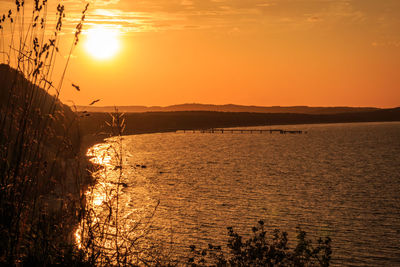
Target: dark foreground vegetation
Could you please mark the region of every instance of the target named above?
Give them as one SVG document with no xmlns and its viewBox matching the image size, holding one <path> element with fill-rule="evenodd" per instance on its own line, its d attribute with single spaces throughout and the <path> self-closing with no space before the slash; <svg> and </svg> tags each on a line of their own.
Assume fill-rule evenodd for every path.
<svg viewBox="0 0 400 267">
<path fill-rule="evenodd" d="M 71 240 L 70 234 L 78 221 L 75 213 L 81 205 L 80 190 L 84 183 L 80 170 L 82 161 L 79 160 L 80 139 L 76 117 L 70 109 L 38 87 L 24 78 L 21 73 L 4 65 L 0 65 L 0 78 L 1 84 L 0 99 L 0 176 L 0 262 L 14 264 L 23 259 L 30 262 L 46 262 L 45 255 L 51 255 L 55 258 L 62 256 Z"/>
<path fill-rule="evenodd" d="M 73 232 L 85 211 L 85 204 L 83 191 L 89 180 L 85 172 L 86 162 L 82 158 L 79 126 L 76 114 L 67 106 L 61 103 L 58 98 L 61 90 L 64 77 L 72 51 L 78 40 L 87 7 L 83 9 L 82 16 L 72 40 L 71 50 L 62 71 L 60 81 L 55 82 L 51 79 L 59 52 L 58 44 L 65 15 L 65 7 L 59 4 L 52 14 L 56 13 L 55 22 L 47 20 L 47 1 L 34 1 L 31 21 L 24 17 L 25 11 L 25 1 L 15 1 L 14 7 L 5 14 L 0 14 L 1 47 L 0 78 L 0 265 L 12 265 L 40 266 L 65 262 L 80 257 L 80 253 L 75 253 Z M 30 27 L 24 27 L 25 21 Z"/>
<path fill-rule="evenodd" d="M 290 249 L 288 245 L 288 236 L 286 232 L 281 232 L 278 228 L 271 233 L 269 233 L 265 230 L 263 221 L 259 221 L 257 226 L 252 228 L 252 236 L 244 241 L 242 236 L 235 232 L 232 227 L 228 227 L 228 237 L 227 250 L 220 246 L 209 244 L 207 248 L 197 249 L 194 245 L 190 247 L 191 251 L 191 255 L 187 261 L 193 266 L 329 266 L 331 258 L 331 239 L 327 237 L 318 240 L 316 245 L 313 245 L 311 240 L 307 239 L 306 232 L 299 230 L 297 237 L 297 243 L 294 249 Z"/>
<path fill-rule="evenodd" d="M 57 85 L 50 80 L 58 51 L 57 43 L 61 32 L 65 7 L 58 5 L 55 29 L 49 36 L 45 35 L 47 8 L 47 1 L 34 1 L 34 9 L 30 27 L 23 29 L 15 26 L 23 20 L 24 1 L 16 1 L 14 10 L 1 17 L 1 31 L 6 30 L 10 32 L 9 46 L 2 46 L 3 63 L 0 67 L 0 266 L 80 266 L 191 265 L 195 266 L 212 265 L 227 266 L 267 265 L 294 266 L 329 266 L 331 250 L 329 238 L 319 240 L 314 246 L 300 230 L 297 244 L 290 248 L 287 235 L 277 230 L 272 236 L 268 235 L 261 222 L 253 230 L 253 236 L 247 241 L 229 228 L 229 242 L 227 247 L 210 246 L 205 249 L 197 250 L 193 245 L 186 258 L 169 260 L 154 249 L 137 251 L 136 245 L 137 239 L 127 239 L 121 234 L 118 213 L 118 194 L 108 200 L 109 211 L 104 218 L 99 219 L 86 198 L 85 192 L 93 181 L 88 172 L 89 165 L 83 156 L 86 147 L 81 138 L 83 134 L 101 133 L 104 129 L 99 126 L 110 119 L 101 114 L 88 116 L 84 113 L 76 113 L 58 100 L 64 76 Z M 145 122 L 133 121 L 128 115 L 127 122 L 141 131 L 147 131 L 156 129 L 171 130 L 182 127 L 177 121 L 171 125 L 163 123 L 163 114 L 158 114 L 159 119 L 152 122 L 150 127 Z M 111 135 L 121 136 L 126 125 L 121 114 L 111 115 Z M 70 54 L 78 41 L 87 6 L 83 10 L 81 19 L 77 26 Z M 201 125 L 206 128 L 211 112 L 204 118 L 194 121 L 191 127 Z M 185 122 L 189 124 L 193 117 L 185 117 Z M 227 126 L 226 122 L 220 121 L 219 127 Z M 111 235 L 105 229 L 113 229 Z M 75 238 L 78 233 L 80 242 Z M 123 165 L 118 165 L 121 172 Z"/>
</svg>

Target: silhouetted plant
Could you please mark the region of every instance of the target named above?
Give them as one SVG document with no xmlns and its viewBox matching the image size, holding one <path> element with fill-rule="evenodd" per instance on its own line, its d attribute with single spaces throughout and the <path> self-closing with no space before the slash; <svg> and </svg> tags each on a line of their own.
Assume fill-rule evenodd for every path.
<svg viewBox="0 0 400 267">
<path fill-rule="evenodd" d="M 103 165 L 92 175 L 95 179 L 93 185 L 88 188 L 83 216 L 78 229 L 76 233 L 79 241 L 79 249 L 82 253 L 86 262 L 94 266 L 104 266 L 113 265 L 117 266 L 148 265 L 155 265 L 156 262 L 160 262 L 161 256 L 153 253 L 154 250 L 148 241 L 142 242 L 151 230 L 151 221 L 158 205 L 149 213 L 135 221 L 125 217 L 121 210 L 122 204 L 120 198 L 123 188 L 127 186 L 123 163 L 124 156 L 123 149 L 123 139 L 122 137 L 125 126 L 124 114 L 120 113 L 116 108 L 115 112 L 110 114 L 110 122 L 105 123 L 109 126 L 110 137 L 107 147 L 103 149 L 101 154 L 95 155 L 101 158 L 99 162 L 104 162 L 104 158 L 109 158 L 111 162 Z M 101 201 L 96 203 L 95 197 L 101 197 Z"/>
<path fill-rule="evenodd" d="M 13 9 L 0 17 L 1 45 L 2 62 L 6 64 L 0 64 L 0 263 L 10 265 L 24 264 L 29 265 L 35 264 L 46 265 L 56 263 L 71 251 L 71 239 L 68 234 L 76 223 L 81 195 L 83 175 L 79 160 L 80 138 L 77 123 L 77 118 L 70 108 L 62 104 L 58 98 L 61 90 L 64 73 L 56 86 L 52 79 L 58 48 L 65 13 L 63 5 L 59 4 L 57 8 L 56 23 L 54 32 L 45 32 L 48 25 L 47 12 L 47 0 L 34 0 L 31 21 L 25 17 L 25 0 L 17 0 Z M 75 47 L 87 9 L 86 5 L 71 46 Z M 68 63 L 64 67 L 65 74 Z M 68 57 L 71 58 L 72 48 Z"/>
<path fill-rule="evenodd" d="M 288 242 L 288 234 L 279 230 L 274 230 L 270 236 L 264 228 L 264 221 L 259 221 L 257 226 L 252 228 L 252 236 L 245 241 L 242 236 L 235 232 L 232 227 L 228 227 L 228 238 L 227 251 L 220 246 L 209 244 L 208 248 L 202 249 L 197 249 L 194 245 L 190 247 L 191 253 L 187 263 L 192 266 L 329 266 L 331 258 L 331 240 L 328 236 L 324 239 L 320 238 L 315 246 L 311 243 L 313 242 L 306 237 L 306 232 L 299 230 L 297 237 L 297 243 L 294 249 L 290 249 Z"/>
</svg>

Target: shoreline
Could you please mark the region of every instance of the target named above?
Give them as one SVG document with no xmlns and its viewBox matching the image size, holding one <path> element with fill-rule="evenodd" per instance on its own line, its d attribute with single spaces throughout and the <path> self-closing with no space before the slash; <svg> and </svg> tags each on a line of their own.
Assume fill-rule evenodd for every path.
<svg viewBox="0 0 400 267">
<path fill-rule="evenodd" d="M 172 133 L 180 131 L 184 131 L 218 129 L 231 129 L 243 127 L 247 128 L 250 127 L 288 126 L 305 125 L 318 125 L 318 124 L 322 125 L 345 124 L 351 124 L 355 123 L 359 124 L 368 123 L 399 123 L 400 120 L 396 121 L 378 121 L 372 120 L 370 121 L 366 121 L 344 122 L 326 122 L 304 123 L 285 123 L 263 124 L 258 124 L 252 125 L 220 127 L 206 128 L 199 128 L 193 129 L 195 128 L 177 129 L 158 129 L 143 131 L 132 131 L 121 134 L 123 135 L 121 136 L 140 135 L 149 134 Z M 87 157 L 86 154 L 87 150 L 93 146 L 100 143 L 105 143 L 106 139 L 114 137 L 110 135 L 104 135 L 87 134 L 82 137 L 82 141 L 80 146 L 81 152 L 85 152 L 83 155 Z"/>
<path fill-rule="evenodd" d="M 387 122 L 400 121 L 400 107 L 398 109 L 368 112 L 346 114 L 326 115 L 317 115 L 282 113 L 276 114 L 268 113 L 206 112 L 202 111 L 168 112 L 128 113 L 124 114 L 124 118 L 126 127 L 124 131 L 123 135 L 149 134 L 156 133 L 175 132 L 179 130 L 202 130 L 216 128 L 224 128 L 243 127 L 289 125 L 316 124 L 347 123 L 378 122 Z M 104 133 L 110 132 L 105 123 L 110 119 L 108 113 L 85 113 L 88 114 L 80 119 L 80 124 L 81 136 L 85 137 L 84 147 L 100 142 L 110 136 Z"/>
</svg>

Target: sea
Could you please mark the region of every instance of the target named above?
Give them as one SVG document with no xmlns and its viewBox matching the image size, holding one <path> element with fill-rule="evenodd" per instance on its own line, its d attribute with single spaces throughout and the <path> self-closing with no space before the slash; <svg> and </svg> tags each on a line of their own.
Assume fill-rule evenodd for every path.
<svg viewBox="0 0 400 267">
<path fill-rule="evenodd" d="M 92 174 L 97 183 L 85 193 L 100 217 L 109 208 L 106 203 L 114 198 L 118 191 L 118 213 L 126 233 L 137 236 L 137 242 L 148 248 L 158 247 L 159 253 L 184 257 L 189 253 L 189 246 L 205 247 L 209 244 L 225 246 L 228 240 L 227 227 L 231 227 L 245 238 L 251 236 L 251 229 L 262 219 L 268 232 L 279 229 L 288 233 L 291 247 L 296 244 L 296 236 L 301 228 L 315 244 L 319 237 L 332 239 L 332 266 L 400 266 L 400 122 L 376 123 L 320 124 L 250 127 L 257 130 L 278 129 L 303 131 L 303 134 L 281 134 L 277 132 L 233 132 L 215 133 L 187 132 L 144 134 L 112 138 L 89 149 L 88 154 L 94 162 L 105 167 Z"/>
</svg>

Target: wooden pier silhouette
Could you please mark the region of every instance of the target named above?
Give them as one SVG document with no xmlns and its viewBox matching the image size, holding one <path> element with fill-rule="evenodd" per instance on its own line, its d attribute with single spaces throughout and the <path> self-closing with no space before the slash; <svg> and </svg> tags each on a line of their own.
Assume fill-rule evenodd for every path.
<svg viewBox="0 0 400 267">
<path fill-rule="evenodd" d="M 300 134 L 307 133 L 306 131 L 298 130 L 293 130 L 273 129 L 230 129 L 216 128 L 213 128 L 209 129 L 202 129 L 182 130 L 178 130 L 177 133 L 179 132 L 188 133 L 211 133 L 209 134 L 218 133 L 222 133 L 220 134 L 227 133 L 247 133 L 251 134 L 256 133 L 262 134 L 265 133 L 269 133 L 271 134 L 275 132 L 282 134 Z"/>
</svg>

